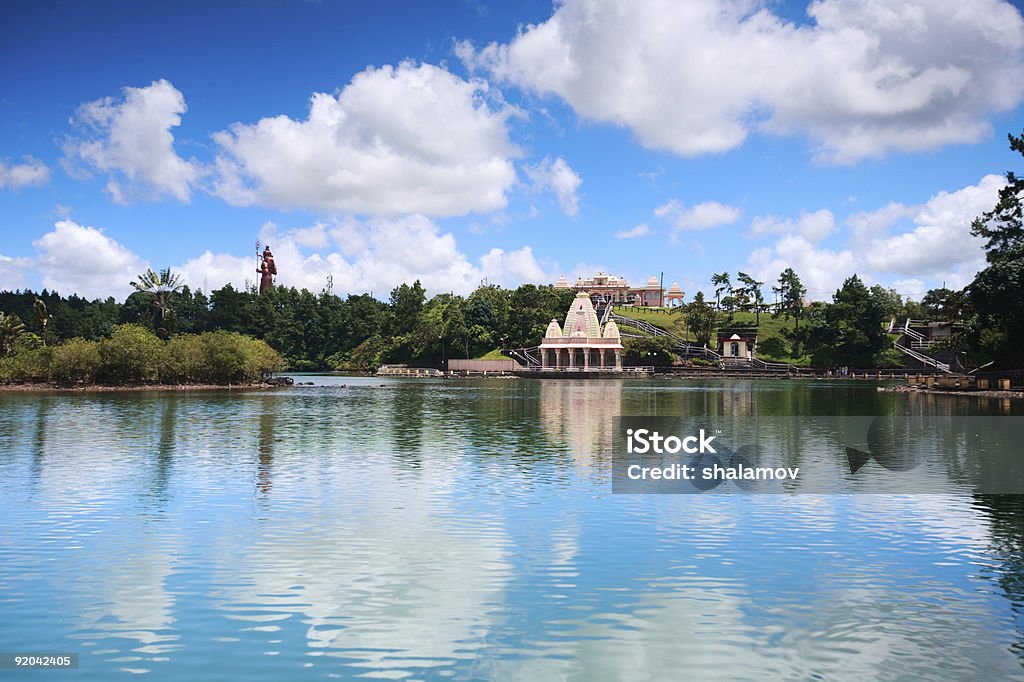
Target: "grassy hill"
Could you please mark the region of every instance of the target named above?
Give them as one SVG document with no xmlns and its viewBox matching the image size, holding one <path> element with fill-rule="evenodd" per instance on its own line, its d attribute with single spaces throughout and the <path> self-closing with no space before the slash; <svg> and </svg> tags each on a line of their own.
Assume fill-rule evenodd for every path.
<svg viewBox="0 0 1024 682">
<path fill-rule="evenodd" d="M 811 363 L 809 356 L 792 357 L 791 352 L 791 344 L 783 335 L 784 330 L 794 329 L 795 320 L 781 316 L 776 319 L 769 314 L 762 313 L 758 325 L 754 313 L 740 312 L 734 313 L 730 322 L 727 313 L 720 312 L 718 330 L 742 330 L 752 333 L 756 333 L 758 338 L 757 357 L 768 362 L 783 362 L 799 366 L 807 366 Z M 681 313 L 671 313 L 656 309 L 625 307 L 617 307 L 613 310 L 617 315 L 642 320 L 667 331 L 684 340 L 694 340 L 685 327 L 685 316 Z M 626 330 L 632 333 L 632 328 Z"/>
</svg>

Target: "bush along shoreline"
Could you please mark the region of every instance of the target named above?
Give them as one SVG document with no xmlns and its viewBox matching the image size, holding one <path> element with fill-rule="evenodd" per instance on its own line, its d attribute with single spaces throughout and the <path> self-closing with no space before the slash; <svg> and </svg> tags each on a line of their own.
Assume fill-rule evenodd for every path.
<svg viewBox="0 0 1024 682">
<path fill-rule="evenodd" d="M 273 374 L 286 369 L 284 358 L 264 341 L 235 332 L 221 331 L 176 335 L 165 341 L 143 326 L 136 324 L 121 324 L 113 327 L 110 337 L 97 340 L 73 338 L 56 345 L 46 346 L 34 342 L 30 334 L 10 356 L 0 358 L 0 384 L 50 385 L 60 387 L 230 386 L 235 385 L 257 385 L 270 381 Z"/>
</svg>

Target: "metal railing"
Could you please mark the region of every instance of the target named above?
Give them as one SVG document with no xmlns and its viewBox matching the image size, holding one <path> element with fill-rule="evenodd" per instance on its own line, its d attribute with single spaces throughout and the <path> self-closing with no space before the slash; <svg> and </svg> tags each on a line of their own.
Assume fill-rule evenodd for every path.
<svg viewBox="0 0 1024 682">
<path fill-rule="evenodd" d="M 924 364 L 932 366 L 939 370 L 948 373 L 952 373 L 949 364 L 939 361 L 913 349 L 905 346 L 896 341 L 893 345 L 896 349 Z"/>
</svg>

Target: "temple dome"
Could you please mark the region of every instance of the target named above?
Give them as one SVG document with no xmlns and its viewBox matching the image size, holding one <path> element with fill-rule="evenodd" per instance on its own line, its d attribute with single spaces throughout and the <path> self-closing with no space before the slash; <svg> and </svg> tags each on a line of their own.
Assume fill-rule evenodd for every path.
<svg viewBox="0 0 1024 682">
<path fill-rule="evenodd" d="M 562 337 L 562 331 L 556 319 L 552 319 L 548 326 L 545 334 L 545 338 L 555 338 Z"/>
<path fill-rule="evenodd" d="M 652 275 L 647 282 L 647 288 L 654 288 L 656 289 L 660 287 L 657 277 Z"/>
<path fill-rule="evenodd" d="M 605 338 L 609 338 L 620 339 L 620 333 L 618 328 L 614 320 L 611 320 L 606 323 L 602 336 Z"/>
<path fill-rule="evenodd" d="M 682 291 L 678 282 L 673 282 L 668 292 L 669 295 L 682 295 Z"/>
<path fill-rule="evenodd" d="M 563 332 L 564 336 L 576 337 L 580 336 L 594 338 L 601 337 L 600 323 L 588 293 L 580 291 L 576 296 L 566 315 L 565 321 L 563 325 Z"/>
<path fill-rule="evenodd" d="M 565 276 L 561 275 L 554 285 L 554 288 L 561 288 L 559 289 L 567 288 L 571 288 Z"/>
</svg>

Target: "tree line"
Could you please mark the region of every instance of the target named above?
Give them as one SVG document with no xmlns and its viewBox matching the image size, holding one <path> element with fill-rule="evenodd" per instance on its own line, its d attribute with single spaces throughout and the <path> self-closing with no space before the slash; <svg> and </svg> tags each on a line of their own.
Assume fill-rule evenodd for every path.
<svg viewBox="0 0 1024 682">
<path fill-rule="evenodd" d="M 384 363 L 412 363 L 437 364 L 447 358 L 476 357 L 498 349 L 536 345 L 552 318 L 562 319 L 576 292 L 528 283 L 513 290 L 485 284 L 466 297 L 445 292 L 429 298 L 419 281 L 395 287 L 386 303 L 364 293 L 345 297 L 276 285 L 260 295 L 254 288 L 236 289 L 230 284 L 206 294 L 182 284 L 169 270 L 146 272 L 133 285 L 138 289 L 121 302 L 111 299 L 89 301 L 76 295 L 64 297 L 56 292 L 0 291 L 0 358 L 23 355 L 16 375 L 40 377 L 39 359 L 74 341 L 74 348 L 85 348 L 84 342 L 100 345 L 88 351 L 88 366 L 96 365 L 94 353 L 119 330 L 141 330 L 170 347 L 191 336 L 224 341 L 229 337 L 209 335 L 219 331 L 259 340 L 280 354 L 283 364 L 294 370 L 371 370 Z M 110 379 L 104 370 L 96 370 L 98 379 Z M 34 352 L 37 361 L 26 360 Z"/>
</svg>

